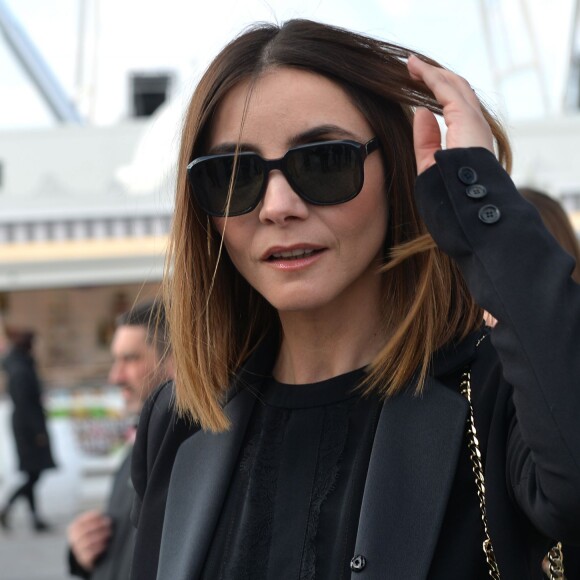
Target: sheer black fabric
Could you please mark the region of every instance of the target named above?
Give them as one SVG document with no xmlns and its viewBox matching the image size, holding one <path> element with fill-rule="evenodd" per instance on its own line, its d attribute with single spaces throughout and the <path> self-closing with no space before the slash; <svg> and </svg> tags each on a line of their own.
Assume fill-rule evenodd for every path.
<svg viewBox="0 0 580 580">
<path fill-rule="evenodd" d="M 381 404 L 377 397 L 363 398 L 355 388 L 364 376 L 364 370 L 358 370 L 319 383 L 306 385 L 286 385 L 270 379 L 265 382 L 254 411 L 231 486 L 215 533 L 202 576 L 204 580 L 283 579 L 349 578 L 360 508 L 370 453 Z"/>
</svg>

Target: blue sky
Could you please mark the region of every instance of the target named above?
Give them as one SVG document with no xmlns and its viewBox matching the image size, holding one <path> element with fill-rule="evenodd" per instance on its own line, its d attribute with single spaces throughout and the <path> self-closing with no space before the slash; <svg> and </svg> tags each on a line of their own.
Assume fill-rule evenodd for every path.
<svg viewBox="0 0 580 580">
<path fill-rule="evenodd" d="M 281 21 L 293 17 L 303 17 L 334 23 L 421 50 L 468 78 L 480 95 L 508 119 L 533 118 L 558 113 L 561 104 L 567 64 L 573 0 L 526 0 L 548 101 L 547 110 L 542 101 L 539 79 L 530 68 L 523 68 L 500 85 L 494 83 L 490 53 L 499 68 L 525 63 L 534 56 L 524 25 L 520 0 L 325 0 L 312 1 L 212 0 L 201 3 L 181 0 L 19 0 L 0 0 L 9 8 L 39 49 L 71 98 L 77 99 L 97 124 L 115 123 L 121 119 L 120 105 L 126 97 L 121 89 L 129 69 L 175 68 L 187 85 L 192 85 L 200 71 L 225 42 L 249 23 L 258 20 Z M 53 120 L 0 38 L 0 129 L 51 125 Z M 80 92 L 78 85 L 79 8 L 83 3 L 91 16 L 92 26 L 85 35 L 84 83 Z M 493 21 L 493 54 L 485 44 L 483 6 Z M 94 31 L 98 28 L 98 49 L 93 51 Z"/>
</svg>

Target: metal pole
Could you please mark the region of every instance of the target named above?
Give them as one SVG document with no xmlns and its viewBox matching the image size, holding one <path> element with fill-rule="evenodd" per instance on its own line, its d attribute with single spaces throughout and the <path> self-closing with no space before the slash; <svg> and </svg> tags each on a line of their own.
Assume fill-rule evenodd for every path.
<svg viewBox="0 0 580 580">
<path fill-rule="evenodd" d="M 535 70 L 537 77 L 544 108 L 544 113 L 547 114 L 550 112 L 550 102 L 546 86 L 544 73 L 537 46 L 536 39 L 533 29 L 528 7 L 526 0 L 520 0 L 520 5 L 528 33 L 533 55 L 533 67 Z"/>
<path fill-rule="evenodd" d="M 17 21 L 12 15 L 4 2 L 0 0 L 0 30 L 3 34 L 9 48 L 17 59 L 53 114 L 58 121 L 79 124 L 83 122 L 78 111 L 52 72 L 50 68 L 25 32 L 19 25 Z"/>
<path fill-rule="evenodd" d="M 576 0 L 574 3 L 572 23 L 572 28 L 570 32 L 570 40 L 568 53 L 569 57 L 568 68 L 568 76 L 562 99 L 564 110 L 577 111 L 580 109 L 580 0 Z"/>
</svg>

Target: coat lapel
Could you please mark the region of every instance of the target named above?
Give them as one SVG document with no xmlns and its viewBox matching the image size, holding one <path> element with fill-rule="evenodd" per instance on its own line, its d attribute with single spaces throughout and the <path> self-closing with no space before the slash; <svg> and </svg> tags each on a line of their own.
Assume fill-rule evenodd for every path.
<svg viewBox="0 0 580 580">
<path fill-rule="evenodd" d="M 251 413 L 256 399 L 250 390 L 243 390 L 229 401 L 224 410 L 231 421 L 232 429 L 218 434 L 200 431 L 182 444 L 177 454 L 171 477 L 163 530 L 157 579 L 190 580 L 199 578 L 230 482 Z"/>
<path fill-rule="evenodd" d="M 359 522 L 355 553 L 366 558 L 365 571 L 351 574 L 353 579 L 382 580 L 404 578 L 408 580 L 424 580 L 428 574 L 445 512 L 465 431 L 468 405 L 464 398 L 443 385 L 436 379 L 429 377 L 426 382 L 424 395 L 418 398 L 407 392 L 385 402 L 380 416 L 370 461 Z"/>
</svg>

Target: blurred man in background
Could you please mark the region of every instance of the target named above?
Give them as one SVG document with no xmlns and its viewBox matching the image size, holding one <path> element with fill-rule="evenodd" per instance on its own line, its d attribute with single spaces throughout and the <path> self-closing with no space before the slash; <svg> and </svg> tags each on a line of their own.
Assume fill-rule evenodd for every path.
<svg viewBox="0 0 580 580">
<path fill-rule="evenodd" d="M 132 438 L 130 438 L 128 452 L 115 476 L 106 511 L 91 510 L 80 515 L 69 525 L 67 532 L 69 547 L 69 568 L 71 575 L 98 580 L 125 580 L 129 577 L 134 543 L 134 529 L 130 520 L 130 514 L 134 493 L 130 477 L 130 459 L 132 447 Z M 145 400 L 155 387 L 173 378 L 173 367 L 166 337 L 165 319 L 163 307 L 159 302 L 151 302 L 136 306 L 117 320 L 111 347 L 113 362 L 108 380 L 121 388 L 127 413 L 135 417 L 136 422 Z"/>
</svg>

